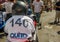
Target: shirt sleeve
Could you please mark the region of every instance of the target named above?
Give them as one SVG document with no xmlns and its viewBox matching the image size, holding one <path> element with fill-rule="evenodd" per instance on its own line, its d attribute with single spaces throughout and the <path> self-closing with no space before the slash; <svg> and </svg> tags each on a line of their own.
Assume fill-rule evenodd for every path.
<svg viewBox="0 0 60 42">
<path fill-rule="evenodd" d="M 35 5 L 35 1 L 33 1 L 32 5 Z"/>
<path fill-rule="evenodd" d="M 3 8 L 4 7 L 5 7 L 6 2 L 1 4 Z"/>
<path fill-rule="evenodd" d="M 40 4 L 41 4 L 42 7 L 44 4 L 42 0 Z"/>
<path fill-rule="evenodd" d="M 2 5 L 6 4 L 4 3 L 0 4 Z"/>
</svg>

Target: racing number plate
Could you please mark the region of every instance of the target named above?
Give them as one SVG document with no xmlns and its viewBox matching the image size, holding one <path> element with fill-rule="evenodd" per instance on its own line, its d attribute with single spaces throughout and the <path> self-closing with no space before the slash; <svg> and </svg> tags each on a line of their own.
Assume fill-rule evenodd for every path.
<svg viewBox="0 0 60 42">
<path fill-rule="evenodd" d="M 11 28 L 15 28 L 16 25 L 17 27 L 18 28 L 21 26 L 23 26 L 23 29 L 28 27 L 28 23 L 26 19 L 22 19 L 23 16 L 13 16 L 7 20 L 6 25 L 7 26 Z M 19 39 L 23 39 L 27 38 L 27 34 L 26 33 L 10 33 L 10 37 L 12 38 Z M 18 30 L 16 31 L 18 32 Z M 8 24 L 9 24 L 9 25 L 8 26 Z M 13 29 L 13 31 L 14 31 L 14 30 Z"/>
</svg>

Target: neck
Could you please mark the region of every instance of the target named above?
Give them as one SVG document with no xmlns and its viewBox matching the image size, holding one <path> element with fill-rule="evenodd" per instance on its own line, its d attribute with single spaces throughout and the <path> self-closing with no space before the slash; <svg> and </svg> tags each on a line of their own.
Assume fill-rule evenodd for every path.
<svg viewBox="0 0 60 42">
<path fill-rule="evenodd" d="M 16 12 L 15 15 L 24 15 L 24 13 Z"/>
</svg>

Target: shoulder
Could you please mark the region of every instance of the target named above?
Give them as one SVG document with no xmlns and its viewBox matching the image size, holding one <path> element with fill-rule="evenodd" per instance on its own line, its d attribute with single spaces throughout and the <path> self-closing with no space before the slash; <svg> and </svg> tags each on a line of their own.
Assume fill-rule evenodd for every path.
<svg viewBox="0 0 60 42">
<path fill-rule="evenodd" d="M 37 2 L 34 0 L 33 3 Z"/>
<path fill-rule="evenodd" d="M 33 3 L 34 6 L 36 3 L 36 1 L 34 0 Z"/>
<path fill-rule="evenodd" d="M 23 19 L 27 19 L 29 21 L 34 21 L 28 16 L 23 16 Z"/>
<path fill-rule="evenodd" d="M 8 3 L 6 2 L 5 2 L 0 5 L 4 5 Z"/>
<path fill-rule="evenodd" d="M 40 1 L 40 5 L 42 5 L 43 7 L 44 3 L 43 1 L 42 1 Z"/>
<path fill-rule="evenodd" d="M 42 1 L 40 1 L 40 3 L 45 3 Z"/>
<path fill-rule="evenodd" d="M 22 18 L 29 19 L 31 20 L 32 19 L 28 16 L 25 16 Z"/>
</svg>

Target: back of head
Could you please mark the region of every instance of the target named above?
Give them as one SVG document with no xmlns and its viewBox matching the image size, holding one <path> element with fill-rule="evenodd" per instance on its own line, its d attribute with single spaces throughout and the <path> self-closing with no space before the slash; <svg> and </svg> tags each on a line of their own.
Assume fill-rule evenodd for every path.
<svg viewBox="0 0 60 42">
<path fill-rule="evenodd" d="M 19 15 L 25 15 L 27 11 L 26 4 L 22 1 L 18 1 L 13 5 L 12 9 L 14 14 Z"/>
</svg>

